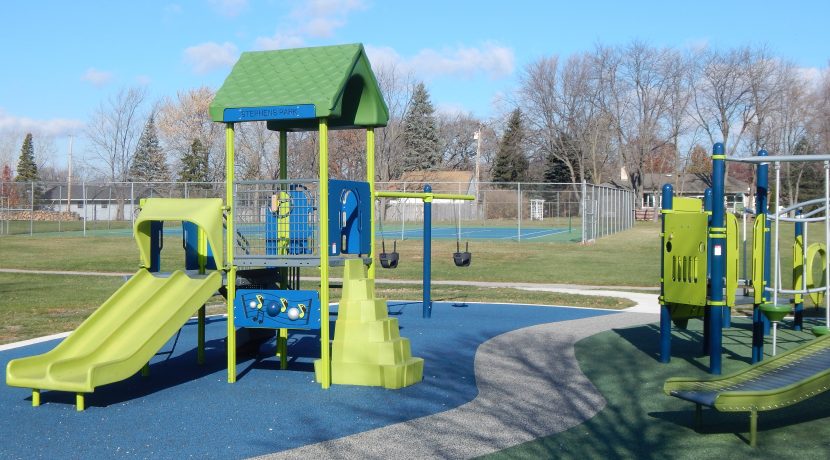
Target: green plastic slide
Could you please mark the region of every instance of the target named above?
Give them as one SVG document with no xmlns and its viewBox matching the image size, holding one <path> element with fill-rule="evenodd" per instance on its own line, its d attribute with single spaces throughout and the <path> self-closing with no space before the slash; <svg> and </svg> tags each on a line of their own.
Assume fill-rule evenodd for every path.
<svg viewBox="0 0 830 460">
<path fill-rule="evenodd" d="M 92 392 L 96 387 L 123 380 L 137 373 L 155 354 L 221 286 L 221 272 L 212 272 L 206 275 L 190 275 L 178 270 L 170 274 L 149 273 L 146 269 L 141 269 L 70 335 L 51 351 L 40 355 L 12 360 L 7 365 L 7 384 L 11 386 L 83 393 Z"/>
<path fill-rule="evenodd" d="M 681 377 L 668 379 L 664 385 L 664 393 L 695 403 L 698 424 L 701 406 L 707 406 L 723 412 L 750 412 L 750 444 L 754 446 L 756 442 L 757 424 L 757 412 L 782 408 L 812 397 L 830 389 L 830 335 L 820 337 L 794 349 L 756 364 L 736 373 L 721 377 L 702 379 Z"/>
</svg>

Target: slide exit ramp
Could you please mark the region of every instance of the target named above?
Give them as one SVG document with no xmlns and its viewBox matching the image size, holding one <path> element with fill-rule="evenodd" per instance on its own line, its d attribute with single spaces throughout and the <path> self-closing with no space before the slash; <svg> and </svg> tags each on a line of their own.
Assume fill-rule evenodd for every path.
<svg viewBox="0 0 830 460">
<path fill-rule="evenodd" d="M 706 379 L 687 378 L 681 377 L 668 379 L 663 386 L 665 394 L 696 403 L 696 423 L 700 424 L 701 406 L 707 406 L 723 412 L 750 412 L 750 444 L 755 447 L 757 435 L 757 412 L 782 408 L 815 396 L 830 389 L 830 335 L 820 337 L 792 350 L 761 362 L 741 371 L 722 377 Z"/>
<path fill-rule="evenodd" d="M 8 385 L 33 389 L 33 405 L 39 405 L 40 389 L 74 392 L 78 394 L 78 409 L 83 410 L 83 394 L 93 392 L 96 387 L 123 380 L 137 373 L 158 351 L 221 286 L 222 280 L 220 271 L 202 275 L 193 275 L 178 271 L 168 274 L 153 273 L 142 268 L 70 335 L 52 350 L 44 354 L 10 361 L 7 366 L 6 379 Z"/>
</svg>

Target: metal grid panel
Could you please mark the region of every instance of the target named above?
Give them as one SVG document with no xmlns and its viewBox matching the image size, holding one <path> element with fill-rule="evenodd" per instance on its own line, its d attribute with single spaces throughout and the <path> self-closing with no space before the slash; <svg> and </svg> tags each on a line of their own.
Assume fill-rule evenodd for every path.
<svg viewBox="0 0 830 460">
<path fill-rule="evenodd" d="M 235 208 L 233 212 L 236 236 L 235 241 L 234 256 L 239 265 L 273 266 L 310 265 L 319 264 L 319 215 L 318 211 L 319 197 L 318 180 L 296 180 L 284 181 L 236 181 L 234 188 L 234 198 Z"/>
</svg>

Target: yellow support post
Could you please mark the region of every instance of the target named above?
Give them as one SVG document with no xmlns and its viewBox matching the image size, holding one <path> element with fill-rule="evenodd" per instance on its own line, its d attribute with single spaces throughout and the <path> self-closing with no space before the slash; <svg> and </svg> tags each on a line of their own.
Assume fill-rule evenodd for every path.
<svg viewBox="0 0 830 460">
<path fill-rule="evenodd" d="M 39 389 L 32 389 L 32 407 L 36 407 L 40 406 L 41 402 L 41 397 L 40 399 L 41 394 Z"/>
<path fill-rule="evenodd" d="M 197 364 L 202 365 L 205 363 L 205 333 L 206 307 L 203 305 L 198 311 L 197 322 Z M 197 252 L 198 256 L 199 274 L 204 275 L 206 271 L 208 251 L 208 244 L 205 232 L 199 227 L 198 234 L 197 245 L 198 247 Z"/>
<path fill-rule="evenodd" d="M 287 353 L 287 349 L 288 329 L 284 328 L 280 328 L 278 333 L 277 344 L 277 352 L 280 357 L 280 369 L 283 370 L 287 369 L 287 361 L 288 357 Z"/>
<path fill-rule="evenodd" d="M 235 290 L 236 270 L 234 266 L 234 252 L 235 242 L 233 189 L 235 176 L 234 165 L 234 123 L 226 123 L 226 169 L 225 173 L 226 181 L 226 251 L 227 289 L 227 360 L 228 382 L 233 384 L 236 380 L 236 336 L 233 305 Z"/>
<path fill-rule="evenodd" d="M 375 140 L 374 129 L 370 127 L 366 131 L 366 153 L 367 175 L 367 181 L 369 185 L 370 199 L 370 252 L 368 255 L 372 262 L 368 269 L 368 278 L 374 280 L 376 276 L 376 267 L 374 259 L 376 241 L 375 228 L 376 223 L 375 202 Z"/>
<path fill-rule="evenodd" d="M 80 412 L 85 410 L 85 397 L 84 393 L 76 393 L 76 410 Z"/>
<path fill-rule="evenodd" d="M 328 126 L 326 117 L 319 120 L 319 228 L 320 272 L 321 286 L 320 291 L 321 313 L 321 363 L 320 382 L 323 389 L 329 389 L 331 382 L 330 336 L 329 317 L 329 251 L 328 242 L 329 238 L 328 225 L 329 220 L 328 197 Z"/>
<path fill-rule="evenodd" d="M 279 180 L 287 180 L 287 132 L 284 130 L 279 130 Z M 287 369 L 287 342 L 288 330 L 284 328 L 278 330 L 277 348 L 277 352 L 280 356 L 280 369 Z M 280 285 L 280 289 L 287 289 L 288 279 L 288 267 L 279 267 Z M 280 188 L 280 198 L 282 198 L 282 193 L 286 192 L 287 188 L 284 183 Z M 285 250 L 278 242 L 278 251 L 285 254 Z"/>
</svg>

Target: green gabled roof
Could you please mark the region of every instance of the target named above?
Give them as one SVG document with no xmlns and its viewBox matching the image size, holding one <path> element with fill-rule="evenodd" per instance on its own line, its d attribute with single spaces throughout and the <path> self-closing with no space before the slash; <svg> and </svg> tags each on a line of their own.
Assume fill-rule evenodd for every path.
<svg viewBox="0 0 830 460">
<path fill-rule="evenodd" d="M 388 111 L 362 44 L 343 45 L 243 53 L 211 103 L 209 111 L 213 121 L 226 122 L 268 120 L 268 129 L 304 130 L 317 129 L 317 118 L 328 118 L 330 128 L 349 128 L 386 126 L 388 119 Z"/>
</svg>

